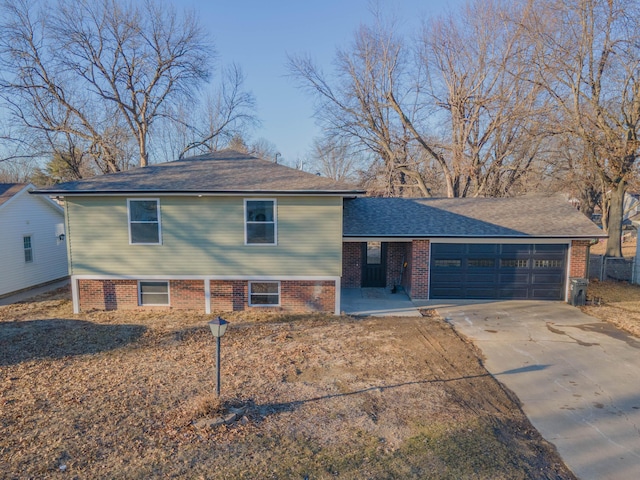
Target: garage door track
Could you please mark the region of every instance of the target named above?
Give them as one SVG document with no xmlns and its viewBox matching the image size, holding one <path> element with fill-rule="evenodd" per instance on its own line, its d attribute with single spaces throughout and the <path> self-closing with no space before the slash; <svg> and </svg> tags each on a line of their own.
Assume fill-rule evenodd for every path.
<svg viewBox="0 0 640 480">
<path fill-rule="evenodd" d="M 488 371 L 518 396 L 529 419 L 545 438 L 555 445 L 569 468 L 581 479 L 621 479 L 640 478 L 640 341 L 605 322 L 586 315 L 576 308 L 563 303 L 538 301 L 472 302 L 462 302 L 434 305 L 440 314 L 455 326 L 456 330 L 473 341 L 482 351 Z"/>
</svg>

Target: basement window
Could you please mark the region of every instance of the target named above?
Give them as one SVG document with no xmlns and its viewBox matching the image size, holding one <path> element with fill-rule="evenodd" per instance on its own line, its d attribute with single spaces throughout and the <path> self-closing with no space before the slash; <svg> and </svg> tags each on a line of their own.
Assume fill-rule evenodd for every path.
<svg viewBox="0 0 640 480">
<path fill-rule="evenodd" d="M 163 281 L 139 281 L 139 305 L 144 306 L 164 306 L 169 305 L 169 282 Z"/>
<path fill-rule="evenodd" d="M 280 282 L 249 282 L 249 306 L 280 306 Z"/>
</svg>

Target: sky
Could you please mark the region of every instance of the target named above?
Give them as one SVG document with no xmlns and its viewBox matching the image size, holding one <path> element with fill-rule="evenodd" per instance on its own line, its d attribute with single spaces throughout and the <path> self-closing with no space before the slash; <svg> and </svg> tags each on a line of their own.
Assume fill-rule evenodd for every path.
<svg viewBox="0 0 640 480">
<path fill-rule="evenodd" d="M 200 20 L 211 36 L 218 54 L 218 67 L 232 63 L 238 64 L 245 75 L 245 88 L 255 96 L 260 127 L 253 132 L 252 140 L 263 138 L 276 145 L 284 163 L 295 165 L 310 152 L 313 139 L 321 135 L 321 131 L 313 119 L 313 98 L 297 87 L 295 81 L 289 77 L 286 65 L 288 55 L 309 55 L 327 74 L 331 69 L 331 63 L 337 49 L 348 47 L 357 28 L 372 21 L 371 2 L 367 0 L 220 0 L 207 1 L 187 0 L 169 0 L 179 9 L 185 8 L 195 10 Z M 464 0 L 381 0 L 378 4 L 382 12 L 391 12 L 398 21 L 399 26 L 409 35 L 417 30 L 423 18 L 444 13 L 463 4 Z"/>
</svg>

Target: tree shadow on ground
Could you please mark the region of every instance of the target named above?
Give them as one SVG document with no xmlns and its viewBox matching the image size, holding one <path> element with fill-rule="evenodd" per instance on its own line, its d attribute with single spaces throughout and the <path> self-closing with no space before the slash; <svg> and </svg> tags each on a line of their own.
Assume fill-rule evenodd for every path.
<svg viewBox="0 0 640 480">
<path fill-rule="evenodd" d="M 249 405 L 250 409 L 256 412 L 260 417 L 264 417 L 275 414 L 293 411 L 306 404 L 310 403 L 319 402 L 336 398 L 365 394 L 371 392 L 378 392 L 382 393 L 386 390 L 391 390 L 411 385 L 419 385 L 445 383 L 489 377 L 489 373 L 472 375 L 453 378 L 439 379 L 440 378 L 418 380 L 387 385 L 379 385 L 357 390 L 347 392 L 325 395 L 311 398 L 278 403 L 255 404 L 251 401 L 245 402 Z"/>
<path fill-rule="evenodd" d="M 97 353 L 120 348 L 138 340 L 147 329 L 141 325 L 108 325 L 98 324 L 82 320 L 64 319 L 47 319 L 0 323 L 0 366 L 8 366 L 35 359 L 58 359 L 63 357 Z"/>
</svg>

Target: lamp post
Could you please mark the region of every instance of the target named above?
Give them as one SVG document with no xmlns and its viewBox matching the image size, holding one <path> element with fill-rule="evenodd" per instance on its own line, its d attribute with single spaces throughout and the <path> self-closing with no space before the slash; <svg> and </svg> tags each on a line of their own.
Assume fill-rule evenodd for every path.
<svg viewBox="0 0 640 480">
<path fill-rule="evenodd" d="M 220 395 L 220 347 L 221 343 L 220 339 L 224 334 L 226 330 L 227 326 L 229 322 L 225 320 L 218 316 L 214 319 L 208 323 L 209 326 L 213 335 L 216 339 L 216 393 L 219 398 Z"/>
</svg>

